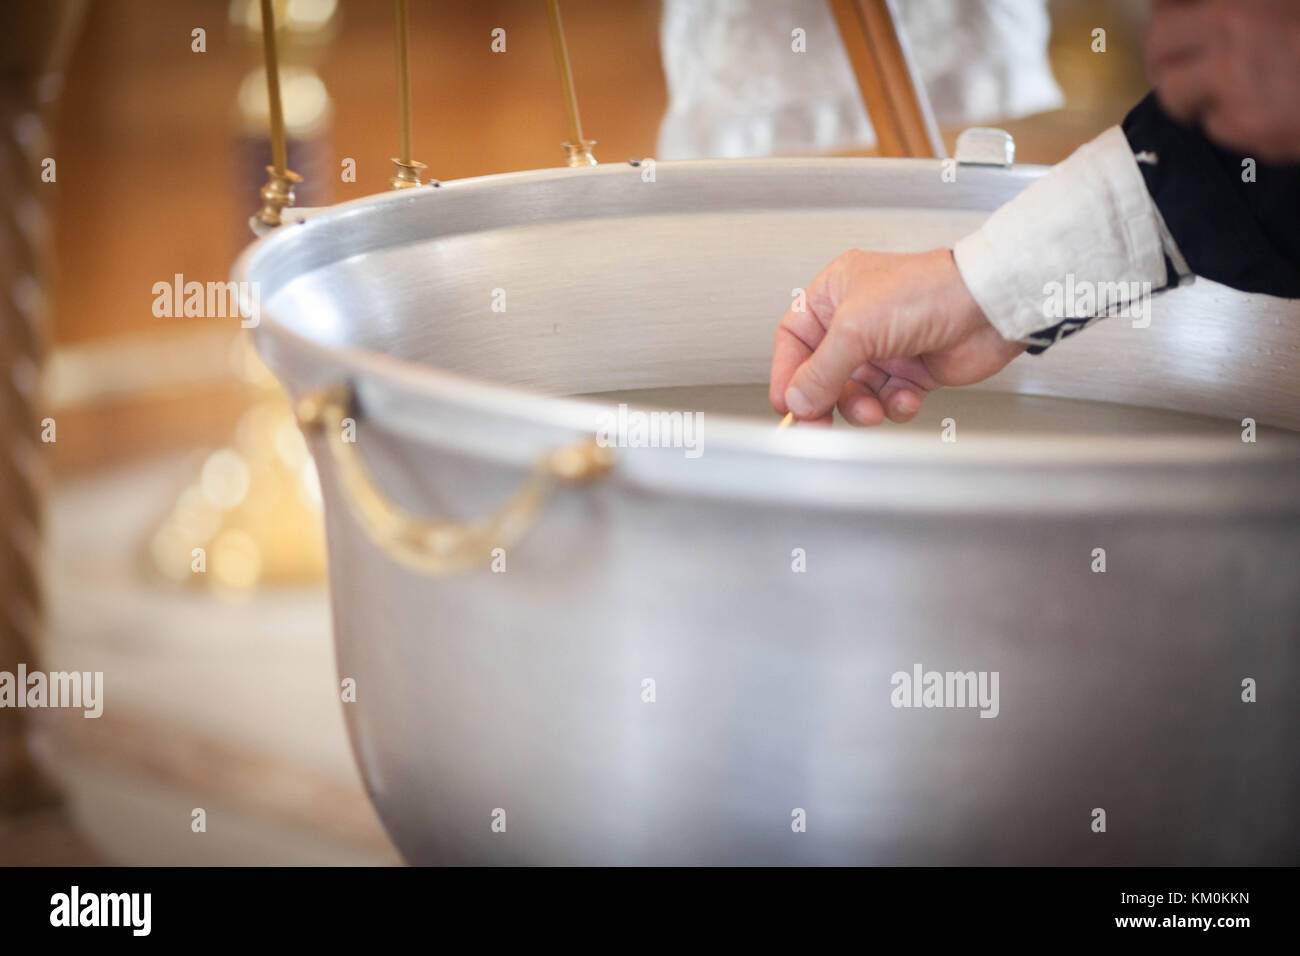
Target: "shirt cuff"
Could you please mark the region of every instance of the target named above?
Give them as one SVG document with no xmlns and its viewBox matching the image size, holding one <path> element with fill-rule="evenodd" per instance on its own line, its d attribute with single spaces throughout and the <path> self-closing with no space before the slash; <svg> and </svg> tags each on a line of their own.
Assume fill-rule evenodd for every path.
<svg viewBox="0 0 1300 956">
<path fill-rule="evenodd" d="M 1162 223 L 1124 132 L 1116 125 L 1089 142 L 992 214 L 977 231 L 956 242 L 953 251 L 956 265 L 971 294 L 998 332 L 1007 340 L 1037 342 L 1032 333 L 1061 325 L 1063 319 L 1087 320 L 1126 305 L 1133 297 L 1167 285 L 1166 252 L 1174 263 L 1183 261 Z"/>
</svg>

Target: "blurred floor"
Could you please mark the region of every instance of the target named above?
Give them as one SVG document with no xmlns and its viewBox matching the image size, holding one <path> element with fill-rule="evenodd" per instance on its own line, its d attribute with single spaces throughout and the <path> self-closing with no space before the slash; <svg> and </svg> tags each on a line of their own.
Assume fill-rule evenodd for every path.
<svg viewBox="0 0 1300 956">
<path fill-rule="evenodd" d="M 400 862 L 367 801 L 346 737 L 332 651 L 327 597 L 323 587 L 266 593 L 238 602 L 171 587 L 148 578 L 141 559 L 143 543 L 159 518 L 159 509 L 193 473 L 198 458 L 184 454 L 61 481 L 52 494 L 48 550 L 49 619 L 42 669 L 104 672 L 104 716 L 92 720 L 75 711 L 39 711 L 39 754 L 67 791 L 70 814 L 104 861 L 123 864 L 391 864 Z M 46 817 L 47 838 L 18 848 L 34 862 L 51 862 L 73 851 Z M 192 809 L 206 810 L 207 832 L 191 832 Z M 17 852 L 11 841 L 0 839 L 0 855 L 9 858 Z"/>
</svg>

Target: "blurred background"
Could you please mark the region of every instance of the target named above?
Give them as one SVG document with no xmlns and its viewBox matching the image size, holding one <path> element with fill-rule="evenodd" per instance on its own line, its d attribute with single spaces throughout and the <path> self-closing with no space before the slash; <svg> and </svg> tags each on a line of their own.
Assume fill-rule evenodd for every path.
<svg viewBox="0 0 1300 956">
<path fill-rule="evenodd" d="M 276 387 L 250 356 L 237 319 L 158 316 L 154 284 L 222 281 L 245 244 L 269 157 L 257 2 L 230 0 L 9 1 L 0 146 L 3 223 L 3 359 L 13 371 L 2 406 L 6 458 L 0 517 L 9 533 L 0 566 L 6 614 L 0 638 L 0 669 L 103 671 L 105 708 L 99 720 L 68 710 L 0 711 L 0 863 L 387 864 L 400 862 L 371 810 L 348 748 L 332 655 L 314 474 Z M 541 0 L 412 0 L 410 24 L 416 155 L 441 180 L 560 165 L 566 124 Z M 393 5 L 385 0 L 278 0 L 291 166 L 305 177 L 297 205 L 337 203 L 387 189 L 397 140 Z M 1055 162 L 1120 118 L 1146 92 L 1138 53 L 1145 3 L 1117 0 L 1051 0 L 1050 62 L 1065 99 L 1063 108 L 997 124 L 1015 134 L 1018 162 Z M 564 20 L 585 130 L 603 161 L 653 156 L 668 94 L 660 58 L 660 0 L 563 0 Z M 41 76 L 45 57 L 62 59 L 62 76 Z M 206 833 L 190 827 L 195 807 L 206 810 Z M 495 28 L 506 30 L 506 52 L 490 49 Z M 1092 51 L 1096 28 L 1106 30 L 1106 54 Z M 949 154 L 960 128 L 941 128 Z M 55 175 L 42 178 L 43 159 L 55 159 Z M 341 175 L 354 159 L 355 182 Z"/>
</svg>

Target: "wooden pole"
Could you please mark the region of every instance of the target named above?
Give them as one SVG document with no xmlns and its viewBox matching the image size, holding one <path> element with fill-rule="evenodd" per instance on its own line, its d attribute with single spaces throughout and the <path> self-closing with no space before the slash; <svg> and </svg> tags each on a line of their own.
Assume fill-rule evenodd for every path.
<svg viewBox="0 0 1300 956">
<path fill-rule="evenodd" d="M 874 127 L 881 155 L 891 157 L 944 157 L 945 150 L 920 79 L 912 65 L 898 31 L 893 8 L 889 0 L 829 0 L 868 114 Z"/>
</svg>

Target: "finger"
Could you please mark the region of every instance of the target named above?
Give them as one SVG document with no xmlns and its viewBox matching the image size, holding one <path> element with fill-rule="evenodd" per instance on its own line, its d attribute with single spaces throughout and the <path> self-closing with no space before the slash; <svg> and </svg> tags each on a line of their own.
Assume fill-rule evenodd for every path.
<svg viewBox="0 0 1300 956">
<path fill-rule="evenodd" d="M 874 392 L 868 387 L 852 379 L 842 388 L 837 405 L 842 416 L 849 424 L 862 427 L 876 426 L 882 423 L 884 416 L 884 409 Z"/>
<path fill-rule="evenodd" d="M 769 401 L 776 412 L 783 415 L 789 411 L 785 403 L 785 392 L 794 373 L 811 355 L 824 336 L 824 330 L 807 330 L 803 323 L 791 318 L 791 313 L 787 313 L 776 330 L 773 348 L 773 358 L 770 372 Z M 803 328 L 804 334 L 795 331 L 795 327 Z"/>
<path fill-rule="evenodd" d="M 899 423 L 910 421 L 919 411 L 924 398 L 929 391 L 916 383 L 897 376 L 891 376 L 878 393 L 880 402 L 890 420 Z"/>
<path fill-rule="evenodd" d="M 796 419 L 791 422 L 790 428 L 810 426 L 821 428 L 828 428 L 833 426 L 834 417 L 833 410 L 825 415 L 814 419 L 806 419 L 804 420 Z"/>
<path fill-rule="evenodd" d="M 869 362 L 861 366 L 852 373 L 851 380 L 859 383 L 865 386 L 874 393 L 878 392 L 889 378 L 891 374 L 873 363 Z"/>
<path fill-rule="evenodd" d="M 831 285 L 837 259 L 823 269 L 804 290 L 802 310 L 792 305 L 779 322 L 776 331 L 769 380 L 769 400 L 774 410 L 781 414 L 788 412 L 784 397 L 791 379 L 798 367 L 803 364 L 821 343 L 832 320 L 834 308 Z"/>
<path fill-rule="evenodd" d="M 829 412 L 835 406 L 841 390 L 857 368 L 865 363 L 869 357 L 865 341 L 853 324 L 842 320 L 832 320 L 828 331 L 812 353 L 794 372 L 784 396 L 787 408 L 801 419 L 819 417 Z"/>
<path fill-rule="evenodd" d="M 879 363 L 867 363 L 854 372 L 852 380 L 864 385 L 874 393 L 885 414 L 893 421 L 901 423 L 910 420 L 919 410 L 921 402 L 928 393 L 941 386 L 927 366 L 925 360 L 917 358 L 887 360 Z"/>
</svg>

